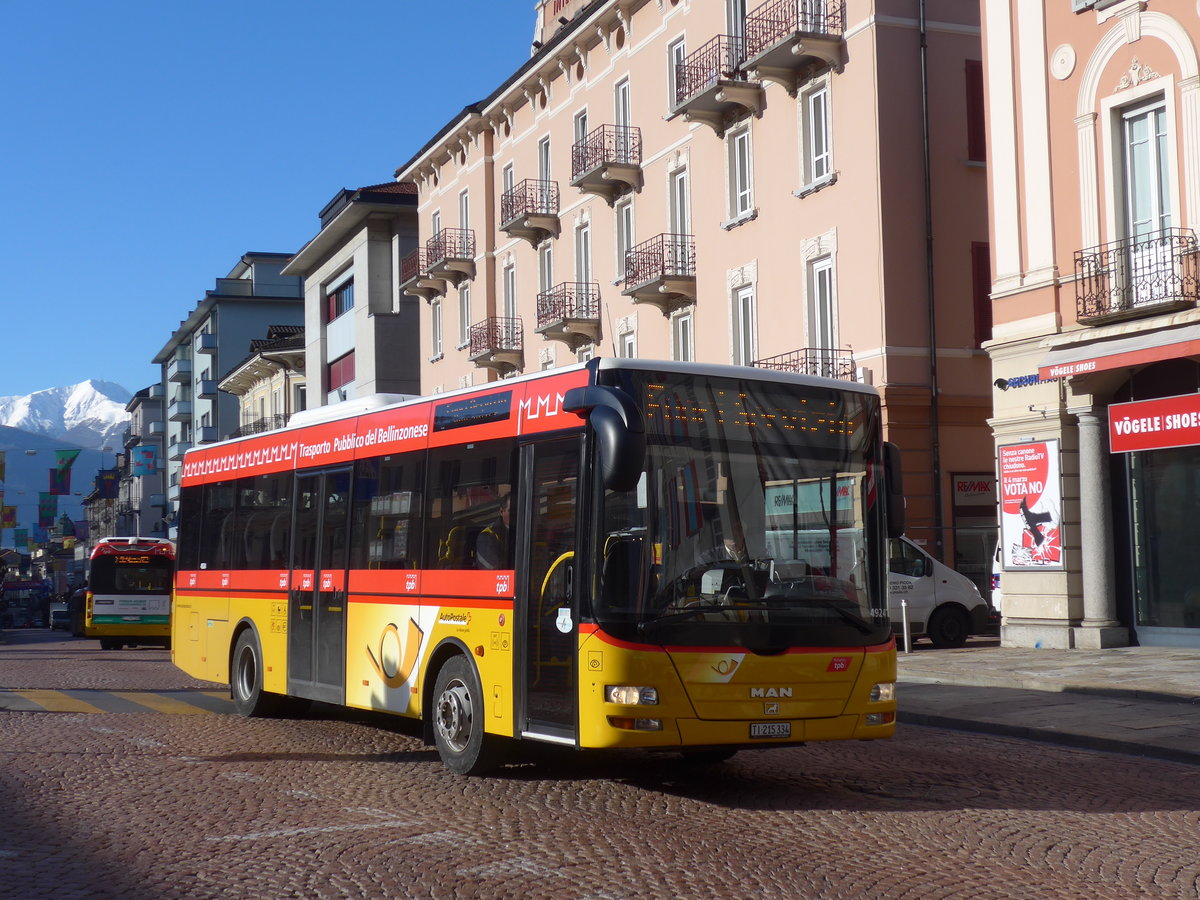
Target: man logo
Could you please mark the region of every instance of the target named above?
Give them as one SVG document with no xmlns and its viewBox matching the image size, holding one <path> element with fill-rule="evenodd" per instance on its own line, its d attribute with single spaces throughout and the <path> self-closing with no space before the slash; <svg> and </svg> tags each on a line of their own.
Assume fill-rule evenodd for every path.
<svg viewBox="0 0 1200 900">
<path fill-rule="evenodd" d="M 750 688 L 750 694 L 751 698 L 792 698 L 792 688 L 788 687 L 773 687 L 763 688 Z"/>
</svg>

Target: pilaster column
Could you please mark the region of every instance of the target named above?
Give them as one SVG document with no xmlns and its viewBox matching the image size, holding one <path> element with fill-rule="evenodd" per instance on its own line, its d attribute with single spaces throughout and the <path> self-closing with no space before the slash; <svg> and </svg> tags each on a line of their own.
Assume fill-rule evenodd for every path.
<svg viewBox="0 0 1200 900">
<path fill-rule="evenodd" d="M 1094 649 L 1128 645 L 1128 630 L 1119 626 L 1116 617 L 1116 599 L 1109 469 L 1109 453 L 1106 410 L 1094 409 L 1072 410 L 1078 419 L 1079 458 L 1080 534 L 1084 615 L 1082 625 L 1074 629 L 1074 642 L 1077 647 Z"/>
</svg>

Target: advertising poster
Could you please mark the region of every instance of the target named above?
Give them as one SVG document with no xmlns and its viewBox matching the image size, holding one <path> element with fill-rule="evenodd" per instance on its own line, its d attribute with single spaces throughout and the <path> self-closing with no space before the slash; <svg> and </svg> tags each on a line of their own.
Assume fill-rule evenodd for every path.
<svg viewBox="0 0 1200 900">
<path fill-rule="evenodd" d="M 1058 440 L 1005 445 L 999 448 L 999 480 L 1001 499 L 1000 523 L 1004 569 L 1062 569 L 1061 492 Z"/>
</svg>

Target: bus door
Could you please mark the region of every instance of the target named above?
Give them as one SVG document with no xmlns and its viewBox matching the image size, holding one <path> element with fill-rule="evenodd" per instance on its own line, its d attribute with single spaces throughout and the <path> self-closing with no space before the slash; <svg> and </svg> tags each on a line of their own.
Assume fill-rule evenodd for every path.
<svg viewBox="0 0 1200 900">
<path fill-rule="evenodd" d="M 338 704 L 344 703 L 346 590 L 351 473 L 349 469 L 338 469 L 297 476 L 291 554 L 291 585 L 288 616 L 288 694 Z"/>
<path fill-rule="evenodd" d="M 519 718 L 521 734 L 574 746 L 577 732 L 578 579 L 577 538 L 580 450 L 580 439 L 573 438 L 522 447 L 521 467 L 524 490 L 521 499 L 521 544 L 518 548 L 517 625 L 523 638 L 517 665 L 521 704 Z"/>
</svg>

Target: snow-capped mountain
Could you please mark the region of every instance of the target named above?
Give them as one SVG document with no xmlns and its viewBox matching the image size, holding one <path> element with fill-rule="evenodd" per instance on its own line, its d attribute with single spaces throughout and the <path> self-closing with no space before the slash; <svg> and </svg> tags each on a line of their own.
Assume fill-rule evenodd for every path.
<svg viewBox="0 0 1200 900">
<path fill-rule="evenodd" d="M 67 442 L 85 448 L 98 450 L 106 446 L 118 448 L 131 418 L 125 408 L 132 395 L 120 385 L 106 381 L 89 380 L 72 386 L 47 389 L 23 396 L 0 397 L 0 426 L 5 426 Z"/>
</svg>

